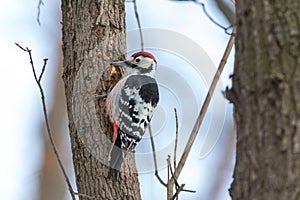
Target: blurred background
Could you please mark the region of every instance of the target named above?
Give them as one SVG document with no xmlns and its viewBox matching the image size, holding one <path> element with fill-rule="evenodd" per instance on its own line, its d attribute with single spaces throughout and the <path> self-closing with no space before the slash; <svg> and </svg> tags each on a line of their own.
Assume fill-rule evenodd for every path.
<svg viewBox="0 0 300 200">
<path fill-rule="evenodd" d="M 60 0 L 44 1 L 40 7 L 40 26 L 37 20 L 39 0 L 0 0 L 0 20 L 2 28 L 0 34 L 0 54 L 2 63 L 0 69 L 0 85 L 2 94 L 0 100 L 1 114 L 0 139 L 0 192 L 2 200 L 37 199 L 70 199 L 65 183 L 56 161 L 45 130 L 42 108 L 39 92 L 34 80 L 27 53 L 18 48 L 15 43 L 32 49 L 33 60 L 38 72 L 42 67 L 44 57 L 49 59 L 47 67 L 42 82 L 45 92 L 50 124 L 64 164 L 73 183 L 73 187 L 76 187 L 71 157 L 69 136 L 67 124 L 66 104 L 62 79 L 61 24 Z M 196 193 L 180 193 L 180 199 L 226 200 L 230 198 L 228 191 L 232 178 L 235 159 L 235 134 L 232 119 L 232 107 L 225 99 L 221 99 L 224 110 L 210 108 L 207 121 L 201 128 L 199 136 L 196 140 L 189 158 L 179 179 L 179 183 L 186 183 L 185 189 L 196 190 Z M 209 69 L 213 74 L 221 59 L 230 36 L 225 34 L 224 30 L 212 23 L 204 13 L 201 6 L 192 2 L 161 0 L 137 0 L 142 27 L 172 32 L 176 35 L 183 35 L 187 41 L 192 41 L 200 47 L 207 55 L 213 67 Z M 153 173 L 148 171 L 139 174 L 142 192 L 142 199 L 146 200 L 155 199 L 165 199 L 166 193 L 164 186 L 160 185 Z M 204 3 L 207 11 L 214 19 L 225 27 L 231 25 L 226 17 L 233 17 L 229 14 L 234 13 L 233 4 L 230 0 L 218 1 L 198 1 Z M 220 97 L 221 92 L 230 82 L 229 76 L 233 70 L 233 58 L 234 52 L 232 51 L 221 78 L 221 84 L 216 91 Z M 201 154 L 202 141 L 210 137 L 209 132 L 204 128 L 214 129 L 214 123 L 218 124 L 218 137 L 211 149 L 204 154 Z M 137 29 L 137 25 L 132 2 L 126 2 L 126 19 L 129 36 Z M 203 86 L 200 90 L 192 89 L 197 99 L 204 99 L 207 90 L 210 83 L 204 81 Z M 162 53 L 158 55 L 165 65 L 172 66 L 172 62 L 181 56 L 169 57 Z M 167 85 L 169 80 L 161 72 L 158 78 Z M 134 49 L 132 38 L 128 38 L 128 52 Z M 162 178 L 166 178 L 166 169 L 162 167 L 159 172 Z M 226 117 L 220 121 L 214 121 L 214 115 Z M 195 106 L 194 112 L 197 114 L 201 106 L 201 102 Z M 184 73 L 179 67 L 174 70 L 179 74 Z M 199 77 L 204 75 L 203 69 L 199 69 Z M 188 82 L 190 76 L 185 76 L 182 80 Z M 186 100 L 178 102 L 185 104 Z M 141 151 L 145 144 L 140 146 Z M 181 98 L 180 93 L 177 98 Z"/>
</svg>

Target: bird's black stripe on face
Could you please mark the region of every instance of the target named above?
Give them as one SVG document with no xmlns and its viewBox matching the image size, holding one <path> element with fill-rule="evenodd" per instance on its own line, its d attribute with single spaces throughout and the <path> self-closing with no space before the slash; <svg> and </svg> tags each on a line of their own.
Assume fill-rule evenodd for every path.
<svg viewBox="0 0 300 200">
<path fill-rule="evenodd" d="M 139 67 L 135 64 L 133 64 L 129 61 L 125 61 L 126 67 L 133 68 L 133 69 Z"/>
<path fill-rule="evenodd" d="M 138 65 L 134 64 L 130 63 L 132 62 L 126 61 L 125 62 L 128 67 L 135 69 L 133 68 L 139 68 Z"/>
<path fill-rule="evenodd" d="M 137 68 L 139 67 L 135 64 L 131 64 L 131 68 Z"/>
</svg>

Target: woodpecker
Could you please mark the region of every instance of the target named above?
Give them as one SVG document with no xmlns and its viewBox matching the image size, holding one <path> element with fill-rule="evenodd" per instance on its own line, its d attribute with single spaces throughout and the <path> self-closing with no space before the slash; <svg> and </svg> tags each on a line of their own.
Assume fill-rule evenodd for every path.
<svg viewBox="0 0 300 200">
<path fill-rule="evenodd" d="M 120 176 L 120 170 L 122 162 L 128 152 L 133 151 L 138 142 L 141 140 L 151 120 L 154 111 L 159 101 L 159 93 L 157 81 L 154 78 L 157 65 L 156 59 L 151 53 L 142 51 L 133 54 L 129 60 L 116 62 L 111 62 L 111 64 L 115 66 L 124 67 L 125 72 L 123 78 L 116 84 L 108 95 L 106 101 L 106 109 L 110 120 L 113 125 L 113 134 L 112 141 L 113 145 L 110 154 L 110 168 L 108 177 L 114 177 L 117 181 Z"/>
</svg>

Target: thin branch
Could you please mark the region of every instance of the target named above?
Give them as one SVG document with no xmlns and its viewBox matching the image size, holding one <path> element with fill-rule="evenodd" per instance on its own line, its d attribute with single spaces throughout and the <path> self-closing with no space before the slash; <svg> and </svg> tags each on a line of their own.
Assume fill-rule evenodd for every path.
<svg viewBox="0 0 300 200">
<path fill-rule="evenodd" d="M 168 180 L 167 187 L 167 200 L 171 200 L 173 193 L 173 187 L 174 183 L 172 182 L 171 182 L 170 178 L 173 176 L 169 174 L 172 174 L 170 173 L 171 169 L 170 155 L 168 155 L 167 160 L 167 176 Z"/>
<path fill-rule="evenodd" d="M 31 51 L 28 47 L 24 48 L 18 44 L 16 43 L 15 43 L 18 47 L 29 54 L 30 62 L 35 80 L 37 84 L 40 91 L 40 92 L 42 103 L 44 118 L 48 135 L 53 149 L 55 155 L 64 177 L 68 187 L 72 200 L 76 200 L 75 196 L 76 194 L 73 189 L 70 181 L 64 168 L 63 164 L 61 160 L 56 146 L 51 132 L 48 118 L 46 105 L 44 92 L 41 83 L 41 79 L 45 69 L 47 62 L 48 58 L 44 59 L 44 64 L 43 69 L 40 75 L 38 79 L 37 76 L 33 62 Z"/>
<path fill-rule="evenodd" d="M 224 67 L 226 63 L 226 61 L 230 53 L 235 40 L 235 37 L 236 29 L 234 26 L 233 32 L 229 40 L 223 56 L 214 77 L 209 89 L 202 107 L 198 116 L 195 124 L 188 140 L 188 142 L 185 148 L 181 158 L 177 167 L 174 174 L 174 177 L 179 177 L 180 174 L 182 170 L 190 152 L 192 146 L 198 133 L 200 127 L 204 118 L 206 112 L 215 89 L 217 83 L 219 79 Z"/>
<path fill-rule="evenodd" d="M 40 82 L 44 73 L 45 69 L 47 64 L 48 58 L 45 58 L 44 60 L 43 58 L 44 64 L 42 68 L 42 70 L 38 79 L 38 82 Z"/>
<path fill-rule="evenodd" d="M 159 181 L 162 185 L 168 188 L 169 187 L 168 184 L 170 184 L 170 182 L 167 184 L 162 180 L 158 173 L 157 163 L 156 154 L 155 146 L 152 131 L 150 124 L 148 127 L 150 138 L 152 149 L 153 158 L 154 162 L 155 170 L 155 175 Z M 178 119 L 177 112 L 176 108 L 174 108 L 176 123 L 176 138 L 178 138 Z M 172 180 L 175 176 L 172 170 L 171 165 L 167 164 L 170 166 L 170 171 L 172 176 L 171 177 Z M 181 191 L 194 193 L 197 191 L 191 190 L 183 189 Z M 179 188 L 181 187 L 179 185 L 176 178 L 175 181 L 177 190 Z M 176 146 L 178 139 L 176 139 L 175 142 L 175 146 Z M 176 149 L 174 154 L 175 156 L 176 154 Z M 170 162 L 170 159 L 166 161 L 169 162 Z M 175 171 L 176 169 L 176 167 L 174 167 Z M 174 165 L 176 166 L 176 164 Z M 175 161 L 175 158 L 174 159 Z M 168 169 L 169 171 L 169 168 Z M 168 173 L 169 175 L 169 172 Z"/>
<path fill-rule="evenodd" d="M 194 190 L 184 189 L 180 190 L 184 192 L 196 193 L 196 191 Z"/>
<path fill-rule="evenodd" d="M 203 11 L 205 15 L 209 18 L 209 20 L 219 27 L 223 29 L 224 30 L 226 34 L 230 35 L 232 34 L 227 31 L 230 30 L 233 26 L 231 25 L 227 27 L 224 26 L 219 23 L 212 17 L 210 15 L 206 9 L 205 4 L 201 2 L 199 2 L 196 0 L 191 0 L 195 3 L 200 5 L 201 6 L 202 6 Z"/>
<path fill-rule="evenodd" d="M 28 52 L 30 58 L 30 62 L 32 67 L 32 69 L 36 83 L 38 84 L 39 88 L 42 92 L 41 91 L 42 100 L 44 96 L 43 93 L 44 95 L 44 93 L 40 85 L 40 82 L 38 81 L 35 69 L 33 62 L 32 55 L 31 54 L 31 50 L 26 47 L 26 51 Z"/>
<path fill-rule="evenodd" d="M 175 182 L 176 189 L 177 191 L 180 187 L 178 182 L 177 177 L 176 178 L 173 172 L 171 165 L 170 166 L 170 172 L 172 176 L 171 178 L 173 178 L 175 177 L 175 178 L 174 182 Z M 193 190 L 183 189 L 182 187 L 181 191 L 194 193 L 197 192 Z"/>
<path fill-rule="evenodd" d="M 14 44 L 16 45 L 21 49 L 26 52 L 28 51 L 17 43 Z"/>
<path fill-rule="evenodd" d="M 180 187 L 178 181 L 177 182 L 177 177 L 175 177 L 173 172 L 171 164 L 169 165 L 171 176 L 172 177 L 174 177 L 175 187 L 176 185 L 176 190 Z M 168 162 L 170 162 L 170 156 L 169 155 L 168 159 L 169 157 Z"/>
<path fill-rule="evenodd" d="M 133 2 L 134 6 L 135 15 L 139 30 L 140 37 L 141 47 L 141 51 L 144 51 L 144 43 L 142 31 L 141 24 L 139 17 L 139 15 L 137 7 L 136 0 L 131 1 Z"/>
<path fill-rule="evenodd" d="M 171 199 L 172 200 L 173 200 L 177 197 L 178 197 L 179 194 L 182 190 L 183 192 L 183 186 L 184 188 L 185 184 L 182 184 L 176 191 L 176 192 Z"/>
<path fill-rule="evenodd" d="M 167 184 L 163 181 L 159 175 L 157 169 L 155 172 L 155 176 L 157 177 L 159 181 L 163 186 L 167 187 Z"/>
<path fill-rule="evenodd" d="M 155 170 L 155 175 L 159 181 L 163 186 L 167 187 L 167 185 L 161 178 L 158 173 L 157 161 L 156 157 L 156 153 L 154 141 L 152 131 L 150 124 L 149 125 L 148 127 L 150 138 L 152 150 L 152 153 L 154 162 Z"/>
<path fill-rule="evenodd" d="M 208 12 L 205 6 L 205 4 L 196 0 L 171 0 L 174 1 L 183 1 L 190 2 L 188 1 L 194 2 L 194 3 L 199 5 L 202 6 L 203 11 L 206 16 L 207 16 L 209 20 L 215 24 L 215 25 L 224 30 L 227 35 L 231 35 L 232 34 L 228 31 L 233 28 L 233 25 L 228 25 L 230 26 L 226 27 L 222 25 L 218 22 L 212 17 L 211 16 Z M 230 0 L 232 1 L 234 0 Z"/>
<path fill-rule="evenodd" d="M 37 15 L 37 19 L 36 19 L 39 26 L 41 26 L 40 17 L 41 10 L 41 6 L 45 5 L 44 4 L 42 0 L 39 0 L 37 8 L 38 10 Z"/>
<path fill-rule="evenodd" d="M 177 165 L 176 160 L 177 153 L 178 137 L 178 117 L 176 108 L 174 108 L 174 112 L 175 118 L 176 128 L 175 133 L 176 135 L 175 134 L 175 139 L 174 154 L 174 169 L 176 170 Z"/>
</svg>

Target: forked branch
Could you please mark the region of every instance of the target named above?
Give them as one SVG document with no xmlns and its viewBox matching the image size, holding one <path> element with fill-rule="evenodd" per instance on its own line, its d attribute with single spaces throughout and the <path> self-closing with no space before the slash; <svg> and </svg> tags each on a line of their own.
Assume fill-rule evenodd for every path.
<svg viewBox="0 0 300 200">
<path fill-rule="evenodd" d="M 170 163 L 169 158 L 167 159 L 168 163 L 168 171 L 170 171 L 172 177 L 168 178 L 168 182 L 166 185 L 158 175 L 156 157 L 154 141 L 153 142 L 152 133 L 149 129 L 152 148 L 155 167 L 155 174 L 158 179 L 162 184 L 168 188 L 168 200 L 170 199 L 174 199 L 178 196 L 181 191 L 192 192 L 196 191 L 182 189 L 184 188 L 184 184 L 180 185 L 177 180 L 185 164 L 191 149 L 199 130 L 202 123 L 210 102 L 218 81 L 223 70 L 225 65 L 234 43 L 236 31 L 236 27 L 234 27 L 226 48 L 217 70 L 215 74 L 212 82 L 210 86 L 203 104 L 194 126 L 187 143 L 184 150 L 177 167 L 176 158 L 176 154 L 178 135 L 178 121 L 176 109 L 174 110 L 175 114 L 176 124 L 176 135 L 174 153 L 174 173 Z M 176 192 L 172 198 L 169 197 L 170 189 L 176 184 Z"/>
<path fill-rule="evenodd" d="M 68 189 L 72 198 L 72 200 L 76 200 L 76 195 L 78 196 L 82 196 L 89 199 L 94 199 L 96 198 L 88 195 L 82 194 L 75 192 L 74 191 L 69 178 L 64 167 L 59 154 L 53 138 L 53 135 L 50 128 L 45 98 L 44 91 L 41 82 L 43 76 L 46 68 L 48 59 L 47 58 L 43 59 L 44 63 L 40 74 L 37 76 L 36 70 L 33 61 L 31 51 L 28 47 L 25 48 L 20 45 L 17 43 L 15 43 L 20 49 L 28 53 L 32 70 L 33 72 L 34 78 L 39 89 L 41 97 L 43 110 L 44 118 L 46 126 L 47 133 L 54 153 L 58 162 L 60 168 L 63 174 L 65 180 L 67 184 Z"/>
<path fill-rule="evenodd" d="M 188 142 L 185 148 L 182 156 L 175 171 L 174 176 L 175 177 L 179 177 L 180 174 L 187 159 L 190 152 L 192 146 L 198 133 L 200 127 L 202 123 L 207 110 L 213 94 L 215 90 L 218 81 L 223 70 L 234 43 L 235 39 L 236 29 L 236 27 L 233 28 L 233 33 L 232 33 L 220 63 L 218 68 L 215 74 L 212 82 L 210 86 L 203 104 L 200 111 L 193 129 L 188 140 Z"/>
</svg>

